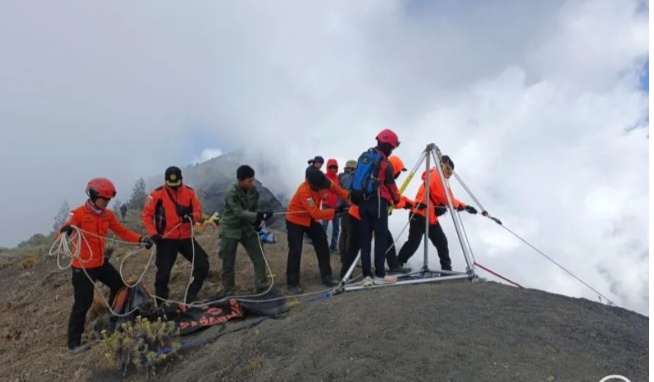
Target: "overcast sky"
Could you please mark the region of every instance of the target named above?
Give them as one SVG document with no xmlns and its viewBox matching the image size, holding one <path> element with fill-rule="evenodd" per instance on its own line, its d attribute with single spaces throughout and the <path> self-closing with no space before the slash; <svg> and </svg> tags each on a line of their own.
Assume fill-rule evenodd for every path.
<svg viewBox="0 0 654 382">
<path fill-rule="evenodd" d="M 648 52 L 648 10 L 636 0 L 561 1 L 557 0 L 433 1 L 190 1 L 132 1 L 11 1 L 0 6 L 0 125 L 3 133 L 0 148 L 5 185 L 1 190 L 0 245 L 13 246 L 36 231 L 47 232 L 52 226 L 52 218 L 65 198 L 74 206 L 84 202 L 84 188 L 90 177 L 105 176 L 115 180 L 120 198 L 127 199 L 137 177 L 160 173 L 171 164 L 183 165 L 243 146 L 281 168 L 289 192 L 302 180 L 307 158 L 317 155 L 337 158 L 341 164 L 375 143 L 372 139 L 381 128 L 393 128 L 403 143 L 396 153 L 411 167 L 426 144 L 433 141 L 455 160 L 456 170 L 489 211 L 518 233 L 621 305 L 645 314 L 648 308 L 648 96 L 641 83 Z M 478 262 L 528 287 L 597 300 L 594 294 L 485 218 L 464 215 L 464 221 Z M 464 268 L 450 218 L 443 221 L 448 234 L 455 268 Z M 406 212 L 396 212 L 390 220 L 396 235 L 406 223 Z M 454 181 L 453 188 L 463 201 L 472 202 Z M 412 197 L 419 184 L 415 180 L 406 193 Z"/>
</svg>

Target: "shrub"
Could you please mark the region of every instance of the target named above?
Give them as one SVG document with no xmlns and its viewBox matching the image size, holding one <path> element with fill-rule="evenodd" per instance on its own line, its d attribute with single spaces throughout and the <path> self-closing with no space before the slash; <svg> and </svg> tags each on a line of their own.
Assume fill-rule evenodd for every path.
<svg viewBox="0 0 654 382">
<path fill-rule="evenodd" d="M 126 369 L 131 363 L 139 370 L 145 370 L 154 374 L 157 365 L 179 349 L 179 343 L 172 341 L 172 337 L 176 334 L 174 322 L 163 322 L 160 317 L 155 321 L 150 321 L 138 315 L 134 322 L 128 322 L 121 325 L 120 329 L 109 336 L 106 331 L 102 332 L 102 346 L 105 356 L 114 367 Z M 173 352 L 166 354 L 157 354 L 157 351 L 165 348 L 173 348 Z"/>
<path fill-rule="evenodd" d="M 23 269 L 30 269 L 37 265 L 39 262 L 38 258 L 36 254 L 32 253 L 32 254 L 27 255 L 24 260 L 20 263 L 20 267 Z"/>
</svg>

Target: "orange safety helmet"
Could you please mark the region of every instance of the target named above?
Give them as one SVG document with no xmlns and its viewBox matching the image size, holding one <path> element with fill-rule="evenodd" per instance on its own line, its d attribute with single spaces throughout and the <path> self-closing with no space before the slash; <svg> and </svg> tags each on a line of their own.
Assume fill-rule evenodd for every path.
<svg viewBox="0 0 654 382">
<path fill-rule="evenodd" d="M 393 172 L 396 177 L 403 171 L 407 171 L 402 160 L 397 156 L 391 156 L 387 158 L 389 159 L 388 160 L 391 164 L 393 168 Z"/>
<path fill-rule="evenodd" d="M 396 148 L 400 145 L 400 142 L 398 137 L 396 133 L 389 129 L 385 129 L 380 132 L 376 137 L 376 138 L 379 143 L 385 143 L 390 145 L 391 147 Z"/>
<path fill-rule="evenodd" d="M 95 178 L 90 180 L 86 188 L 86 193 L 93 202 L 99 198 L 110 200 L 116 196 L 116 189 L 113 183 L 109 179 L 105 178 Z"/>
</svg>

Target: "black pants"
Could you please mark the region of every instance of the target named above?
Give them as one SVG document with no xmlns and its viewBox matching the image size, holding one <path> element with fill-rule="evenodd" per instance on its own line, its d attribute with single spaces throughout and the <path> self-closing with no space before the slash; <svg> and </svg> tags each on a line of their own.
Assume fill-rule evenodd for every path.
<svg viewBox="0 0 654 382">
<path fill-rule="evenodd" d="M 349 240 L 343 258 L 343 262 L 340 274 L 340 278 L 343 278 L 354 261 L 361 248 L 360 242 L 358 239 L 361 234 L 361 221 L 348 213 L 348 223 L 350 227 L 351 240 Z M 391 270 L 399 267 L 396 251 L 392 234 L 388 230 L 386 237 L 387 242 L 383 249 L 386 253 L 386 262 Z M 366 276 L 371 276 L 371 272 L 363 275 Z"/>
<path fill-rule="evenodd" d="M 370 199 L 359 202 L 359 210 L 361 218 L 361 233 L 359 237 L 361 248 L 362 269 L 364 276 L 370 276 L 371 270 L 370 257 L 372 250 L 372 237 L 374 232 L 375 249 L 374 252 L 375 276 L 382 278 L 385 277 L 385 259 L 388 240 L 387 236 L 388 232 L 388 201 L 379 197 L 374 197 Z"/>
<path fill-rule="evenodd" d="M 306 227 L 287 221 L 286 222 L 287 230 L 288 252 L 286 274 L 287 272 L 287 286 L 298 286 L 300 281 L 300 270 L 302 250 L 303 238 L 305 232 L 312 241 L 317 257 L 321 278 L 332 277 L 332 271 L 330 263 L 330 257 L 329 246 L 326 233 L 321 224 L 312 219 L 310 227 Z"/>
<path fill-rule="evenodd" d="M 208 256 L 201 246 L 193 239 L 163 239 L 157 247 L 156 260 L 157 271 L 155 278 L 155 292 L 156 296 L 162 299 L 169 299 L 169 290 L 168 285 L 172 268 L 177 258 L 178 251 L 186 259 L 190 262 L 193 262 L 193 251 L 195 251 L 195 256 L 192 276 L 193 280 L 188 289 L 188 299 L 196 298 L 209 271 L 209 267 Z"/>
<path fill-rule="evenodd" d="M 68 347 L 72 349 L 77 346 L 81 345 L 81 338 L 84 331 L 86 315 L 93 302 L 94 292 L 94 283 L 97 279 L 110 288 L 109 305 L 111 306 L 117 293 L 124 285 L 119 272 L 106 260 L 102 267 L 86 269 L 87 276 L 83 270 L 78 268 L 72 268 L 72 282 L 74 290 L 74 302 L 69 319 L 68 330 Z"/>
<path fill-rule="evenodd" d="M 340 217 L 340 225 L 339 248 L 339 252 L 342 258 L 344 256 L 352 235 L 351 233 L 350 220 L 351 216 L 348 212 L 343 212 Z"/>
<path fill-rule="evenodd" d="M 401 248 L 398 257 L 398 261 L 400 265 L 404 265 L 420 246 L 425 230 L 425 217 L 421 215 L 415 214 L 410 218 L 408 239 Z M 442 270 L 452 270 L 447 238 L 438 220 L 435 225 L 429 225 L 428 237 L 432 244 L 436 247 Z"/>
</svg>

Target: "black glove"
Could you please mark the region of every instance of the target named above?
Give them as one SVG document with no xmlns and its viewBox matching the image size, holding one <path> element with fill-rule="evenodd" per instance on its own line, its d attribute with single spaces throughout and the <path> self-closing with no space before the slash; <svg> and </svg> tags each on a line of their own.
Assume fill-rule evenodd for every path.
<svg viewBox="0 0 654 382">
<path fill-rule="evenodd" d="M 151 237 L 151 241 L 155 243 L 158 247 L 163 239 L 161 235 L 157 234 Z"/>
<path fill-rule="evenodd" d="M 459 206 L 455 209 L 457 209 L 457 211 L 461 211 L 465 210 L 465 207 L 461 206 Z"/>
<path fill-rule="evenodd" d="M 415 205 L 415 206 L 418 210 L 422 210 L 426 209 L 426 204 L 420 202 Z"/>
<path fill-rule="evenodd" d="M 344 212 L 348 210 L 349 208 L 349 206 L 342 204 L 335 208 L 335 213 L 339 214 Z"/>
<path fill-rule="evenodd" d="M 177 209 L 178 216 L 185 218 L 188 214 L 188 216 L 192 216 L 193 214 L 193 208 L 190 206 L 176 206 L 176 211 Z"/>
<path fill-rule="evenodd" d="M 465 207 L 465 210 L 470 213 L 473 214 L 477 214 L 478 211 L 472 206 L 469 206 L 469 205 Z"/>
<path fill-rule="evenodd" d="M 153 239 L 148 236 L 142 236 L 139 241 L 141 243 L 145 244 L 145 248 L 148 249 L 153 248 L 151 247 L 155 244 L 153 240 Z"/>
<path fill-rule="evenodd" d="M 404 206 L 402 207 L 406 210 L 410 209 L 414 207 L 414 204 L 410 202 L 405 202 Z"/>
<path fill-rule="evenodd" d="M 62 227 L 59 232 L 66 235 L 70 236 L 70 235 L 73 230 L 72 226 L 70 225 L 66 225 Z"/>
<path fill-rule="evenodd" d="M 266 211 L 262 212 L 260 211 L 261 212 L 257 212 L 257 220 L 261 220 L 266 221 L 273 217 L 273 212 L 269 211 L 271 212 Z"/>
<path fill-rule="evenodd" d="M 435 212 L 437 216 L 441 216 L 445 214 L 447 211 L 448 210 L 446 206 L 435 206 Z"/>
<path fill-rule="evenodd" d="M 262 228 L 262 226 L 263 220 L 258 219 L 255 223 L 252 224 L 256 232 L 260 232 Z"/>
</svg>

